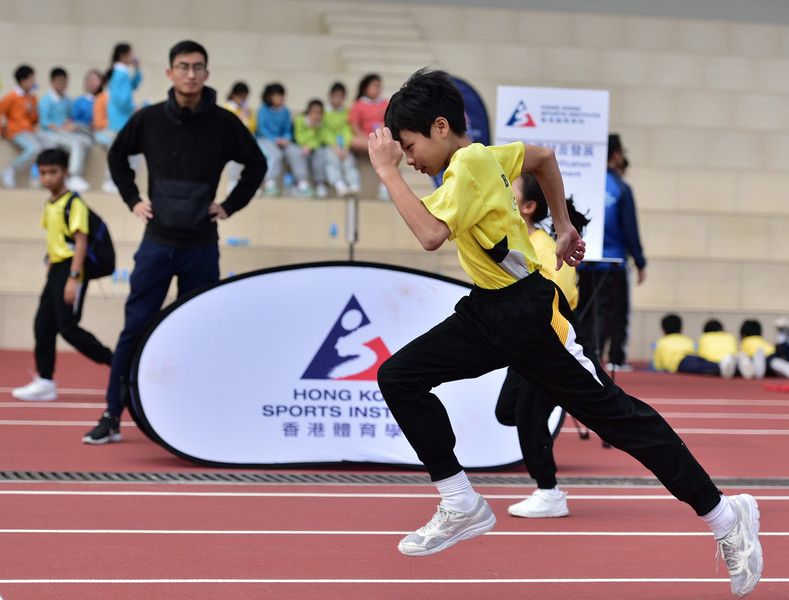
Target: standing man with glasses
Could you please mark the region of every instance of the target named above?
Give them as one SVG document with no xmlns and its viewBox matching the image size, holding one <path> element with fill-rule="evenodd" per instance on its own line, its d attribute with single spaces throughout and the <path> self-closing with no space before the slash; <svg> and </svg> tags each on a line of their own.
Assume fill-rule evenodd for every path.
<svg viewBox="0 0 789 600">
<path fill-rule="evenodd" d="M 122 391 L 130 357 L 136 338 L 151 318 L 161 309 L 173 277 L 178 277 L 178 297 L 219 279 L 219 260 L 217 220 L 225 219 L 248 204 L 264 177 L 267 164 L 257 144 L 247 128 L 234 114 L 216 105 L 216 91 L 204 85 L 209 75 L 207 52 L 203 46 L 193 41 L 181 41 L 170 50 L 167 77 L 173 84 L 165 101 L 137 111 L 119 133 L 107 155 L 112 178 L 129 209 L 146 225 L 143 239 L 134 257 L 135 265 L 130 280 L 130 293 L 125 304 L 125 324 L 114 353 L 106 397 L 107 407 L 97 426 L 83 437 L 84 443 L 101 444 L 121 441 L 119 426 L 123 406 Z M 221 204 L 214 201 L 220 177 L 226 163 L 232 160 L 245 166 L 237 185 Z M 129 167 L 128 156 L 145 154 L 148 171 L 148 198 L 142 198 L 135 182 L 135 172 Z"/>
</svg>

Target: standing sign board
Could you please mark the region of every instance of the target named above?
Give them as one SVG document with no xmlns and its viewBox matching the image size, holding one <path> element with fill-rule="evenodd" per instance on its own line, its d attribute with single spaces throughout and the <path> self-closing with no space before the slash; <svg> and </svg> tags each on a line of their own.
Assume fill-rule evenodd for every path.
<svg viewBox="0 0 789 600">
<path fill-rule="evenodd" d="M 591 218 L 585 234 L 587 260 L 602 258 L 602 250 L 609 111 L 609 91 L 594 90 L 500 86 L 498 90 L 495 135 L 497 145 L 518 141 L 553 148 L 562 174 L 566 195 L 572 196 L 577 209 Z"/>
<path fill-rule="evenodd" d="M 130 409 L 141 428 L 153 439 L 179 456 L 205 464 L 228 466 L 297 465 L 351 461 L 419 466 L 419 461 L 390 412 L 377 385 L 377 367 L 394 352 L 450 315 L 457 301 L 469 292 L 469 284 L 420 271 L 370 263 L 308 263 L 258 271 L 227 279 L 180 300 L 160 313 L 141 336 L 130 367 Z M 435 391 L 445 405 L 458 437 L 456 454 L 466 468 L 487 468 L 514 464 L 522 459 L 515 427 L 504 427 L 495 420 L 495 406 L 505 373 L 500 370 L 478 378 L 442 384 Z"/>
</svg>

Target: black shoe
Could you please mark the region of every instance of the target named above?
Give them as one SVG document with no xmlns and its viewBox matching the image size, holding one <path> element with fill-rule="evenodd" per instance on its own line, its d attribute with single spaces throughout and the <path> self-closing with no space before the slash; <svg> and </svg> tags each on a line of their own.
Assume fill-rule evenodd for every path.
<svg viewBox="0 0 789 600">
<path fill-rule="evenodd" d="M 101 444 L 106 444 L 110 442 L 120 442 L 122 438 L 119 429 L 120 423 L 120 419 L 108 412 L 104 412 L 97 426 L 85 435 L 82 439 L 83 443 L 100 445 Z"/>
</svg>

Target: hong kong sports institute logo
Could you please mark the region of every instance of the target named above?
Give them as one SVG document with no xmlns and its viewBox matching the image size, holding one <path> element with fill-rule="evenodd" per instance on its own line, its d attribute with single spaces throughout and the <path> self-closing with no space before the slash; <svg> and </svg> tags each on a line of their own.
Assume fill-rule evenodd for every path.
<svg viewBox="0 0 789 600">
<path fill-rule="evenodd" d="M 507 127 L 536 127 L 536 124 L 529 112 L 526 103 L 522 100 L 520 100 L 514 110 L 507 123 Z"/>
<path fill-rule="evenodd" d="M 391 354 L 380 336 L 376 335 L 370 320 L 353 294 L 304 373 L 301 379 L 314 379 L 376 381 L 378 368 Z"/>
</svg>

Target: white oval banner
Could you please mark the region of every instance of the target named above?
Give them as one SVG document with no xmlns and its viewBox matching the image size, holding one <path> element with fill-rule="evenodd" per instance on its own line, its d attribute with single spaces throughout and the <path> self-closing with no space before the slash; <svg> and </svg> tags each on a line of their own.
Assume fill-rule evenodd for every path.
<svg viewBox="0 0 789 600">
<path fill-rule="evenodd" d="M 180 456 L 202 463 L 230 466 L 298 465 L 349 461 L 409 465 L 421 465 L 390 413 L 376 384 L 377 367 L 392 353 L 451 314 L 457 301 L 469 292 L 468 284 L 427 273 L 377 264 L 348 262 L 299 265 L 254 272 L 224 280 L 165 309 L 139 341 L 130 373 L 132 411 L 140 424 L 153 439 Z M 499 425 L 493 413 L 505 372 L 501 370 L 477 379 L 448 383 L 435 389 L 446 407 L 458 438 L 456 453 L 465 468 L 486 468 L 513 464 L 522 460 L 515 428 Z"/>
</svg>

